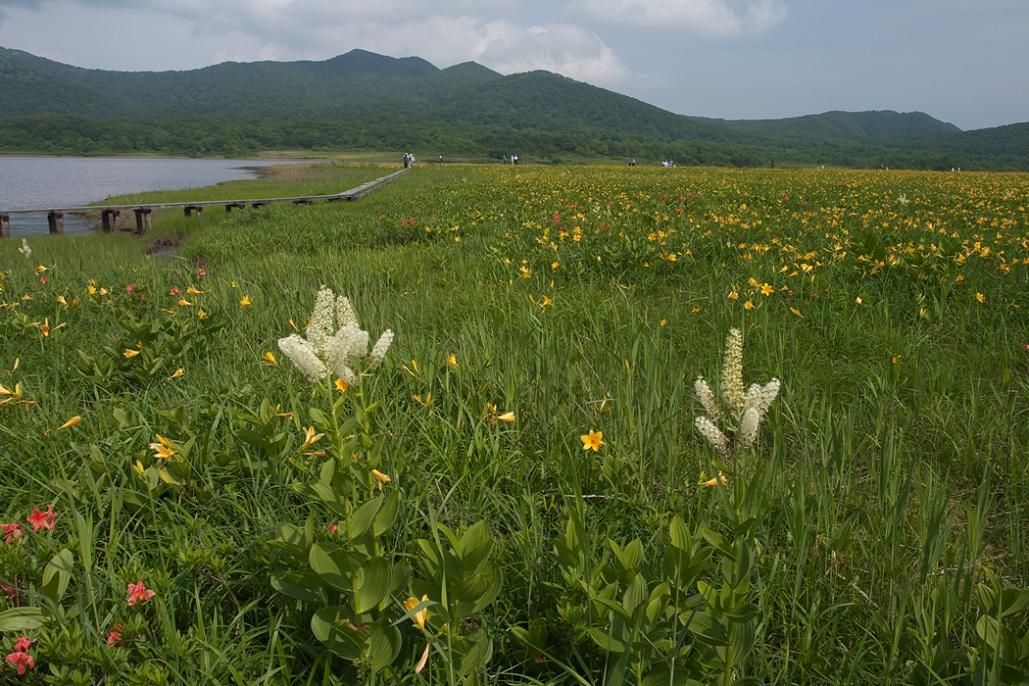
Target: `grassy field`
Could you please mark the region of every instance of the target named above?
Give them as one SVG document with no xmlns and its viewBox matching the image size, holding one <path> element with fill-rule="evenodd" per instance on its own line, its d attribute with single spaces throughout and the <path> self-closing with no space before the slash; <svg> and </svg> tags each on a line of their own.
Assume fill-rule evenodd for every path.
<svg viewBox="0 0 1029 686">
<path fill-rule="evenodd" d="M 49 237 L 0 244 L 0 653 L 0 682 L 62 684 L 1004 684 L 1029 680 L 1029 175 L 843 171 L 425 166 L 356 203 L 155 216 L 154 236 Z M 329 166 L 307 176 L 232 184 L 249 196 L 317 191 L 382 170 Z M 172 258 L 148 258 L 150 242 L 174 236 L 180 244 Z M 367 350 L 389 328 L 396 338 L 381 362 Z M 335 309 L 322 287 L 349 297 L 367 341 L 344 303 Z"/>
</svg>

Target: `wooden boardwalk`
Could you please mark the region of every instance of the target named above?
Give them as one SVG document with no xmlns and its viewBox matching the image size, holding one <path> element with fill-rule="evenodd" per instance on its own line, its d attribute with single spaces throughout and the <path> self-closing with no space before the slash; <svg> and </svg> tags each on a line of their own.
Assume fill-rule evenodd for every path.
<svg viewBox="0 0 1029 686">
<path fill-rule="evenodd" d="M 10 216 L 20 214 L 43 213 L 47 215 L 50 234 L 60 234 L 64 232 L 64 214 L 92 214 L 100 211 L 102 231 L 107 232 L 118 230 L 122 212 L 133 212 L 135 220 L 135 232 L 142 235 L 151 225 L 151 213 L 155 210 L 182 209 L 187 217 L 201 213 L 208 207 L 223 207 L 228 211 L 250 207 L 259 207 L 275 204 L 307 205 L 322 201 L 328 202 L 349 201 L 355 200 L 393 181 L 410 170 L 405 168 L 336 194 L 267 198 L 132 204 L 52 208 L 34 208 L 7 210 L 0 209 L 0 238 L 10 237 Z"/>
</svg>

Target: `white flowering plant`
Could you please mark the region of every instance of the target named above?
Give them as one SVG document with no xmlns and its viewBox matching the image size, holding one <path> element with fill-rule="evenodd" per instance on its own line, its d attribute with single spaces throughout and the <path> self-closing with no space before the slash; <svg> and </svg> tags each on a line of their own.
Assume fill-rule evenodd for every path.
<svg viewBox="0 0 1029 686">
<path fill-rule="evenodd" d="M 703 376 L 695 380 L 695 394 L 708 415 L 695 417 L 695 427 L 724 459 L 731 459 L 738 450 L 751 447 L 756 439 L 760 424 L 769 408 L 777 397 L 780 389 L 780 381 L 775 378 L 763 385 L 755 384 L 745 387 L 742 374 L 743 348 L 742 335 L 738 329 L 731 329 L 727 337 L 721 380 L 721 399 L 717 397 Z"/>
<path fill-rule="evenodd" d="M 305 332 L 306 338 L 296 334 L 278 340 L 278 347 L 310 382 L 317 383 L 333 375 L 351 385 L 358 385 L 361 372 L 370 370 L 380 365 L 393 341 L 394 333 L 386 329 L 369 351 L 370 334 L 361 328 L 355 310 L 347 297 L 335 295 L 331 289 L 324 286 L 318 291 L 313 311 Z"/>
</svg>

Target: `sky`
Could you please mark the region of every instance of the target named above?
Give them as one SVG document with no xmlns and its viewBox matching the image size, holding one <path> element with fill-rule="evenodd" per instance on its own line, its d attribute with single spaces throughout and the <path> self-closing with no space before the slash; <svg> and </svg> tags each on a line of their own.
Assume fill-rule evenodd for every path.
<svg viewBox="0 0 1029 686">
<path fill-rule="evenodd" d="M 681 114 L 729 118 L 775 118 L 838 110 L 923 111 L 968 130 L 1029 120 L 1029 0 L 61 0 L 0 0 L 0 44 L 77 66 L 123 70 L 191 69 L 225 61 L 324 59 L 358 48 L 397 57 L 417 55 L 442 68 L 471 59 L 505 74 L 542 68 L 623 93 Z"/>
</svg>

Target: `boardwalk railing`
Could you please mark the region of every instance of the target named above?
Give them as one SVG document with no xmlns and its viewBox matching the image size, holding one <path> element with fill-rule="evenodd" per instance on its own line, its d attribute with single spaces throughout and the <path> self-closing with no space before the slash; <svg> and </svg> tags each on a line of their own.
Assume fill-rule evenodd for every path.
<svg viewBox="0 0 1029 686">
<path fill-rule="evenodd" d="M 405 168 L 337 194 L 315 195 L 269 198 L 131 204 L 115 205 L 98 205 L 77 207 L 0 210 L 0 238 L 10 237 L 10 216 L 19 214 L 46 213 L 50 234 L 60 234 L 64 232 L 64 214 L 100 213 L 102 231 L 111 232 L 118 229 L 122 212 L 133 212 L 135 220 L 135 232 L 142 235 L 151 225 L 151 213 L 155 210 L 182 208 L 186 217 L 202 213 L 206 207 L 224 207 L 226 211 L 248 207 L 259 207 L 275 204 L 309 205 L 319 201 L 332 202 L 355 200 L 392 181 L 409 171 Z"/>
</svg>

